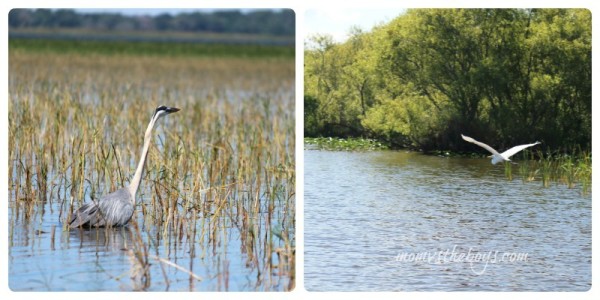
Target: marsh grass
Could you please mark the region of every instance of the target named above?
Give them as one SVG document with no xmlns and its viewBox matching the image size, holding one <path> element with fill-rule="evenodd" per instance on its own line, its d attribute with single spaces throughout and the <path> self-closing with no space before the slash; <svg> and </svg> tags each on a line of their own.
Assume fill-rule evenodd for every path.
<svg viewBox="0 0 600 300">
<path fill-rule="evenodd" d="M 569 188 L 573 188 L 580 186 L 584 194 L 591 192 L 591 178 L 592 174 L 591 167 L 592 164 L 591 153 L 577 148 L 567 153 L 548 153 L 540 151 L 534 152 L 528 151 L 524 151 L 522 155 L 522 159 L 517 161 L 518 167 L 518 173 L 524 182 L 534 181 L 538 178 L 544 187 L 548 187 L 553 183 L 565 184 Z M 508 180 L 513 180 L 512 164 L 505 163 L 505 174 Z"/>
<path fill-rule="evenodd" d="M 189 287 L 192 291 L 199 277 L 194 272 L 199 260 L 215 260 L 218 270 L 214 290 L 227 290 L 230 286 L 229 260 L 225 257 L 231 239 L 240 239 L 247 270 L 255 274 L 253 290 L 291 290 L 295 283 L 295 211 L 294 60 L 280 58 L 264 59 L 134 56 L 89 54 L 83 55 L 20 51 L 14 50 L 9 53 L 9 201 L 14 222 L 29 222 L 35 210 L 51 201 L 57 205 L 61 220 L 66 220 L 81 205 L 127 184 L 135 170 L 141 150 L 144 132 L 155 107 L 160 104 L 180 107 L 181 111 L 166 118 L 156 128 L 138 198 L 134 239 L 130 254 L 136 267 L 132 274 L 142 291 L 152 284 L 147 268 L 166 268 L 171 257 L 155 257 L 163 263 L 152 264 L 150 259 L 158 246 L 172 249 L 184 247 L 190 258 L 189 266 L 178 266 L 190 272 Z M 64 221 L 61 230 L 68 230 Z"/>
<path fill-rule="evenodd" d="M 507 180 L 511 180 L 513 179 L 512 172 L 512 163 L 510 162 L 504 162 L 504 164 L 505 176 L 509 179 Z"/>
<path fill-rule="evenodd" d="M 137 222 L 133 221 L 130 226 L 134 229 L 128 232 L 131 234 L 130 239 L 132 242 L 131 248 L 127 250 L 132 267 L 130 277 L 132 281 L 133 289 L 137 291 L 146 290 L 151 286 L 151 277 L 149 255 L 149 246 L 145 243 Z"/>
<path fill-rule="evenodd" d="M 48 39 L 39 38 L 25 39 L 10 39 L 10 49 L 16 51 L 35 53 L 61 54 L 68 53 L 85 56 L 90 55 L 116 56 L 129 55 L 137 56 L 142 55 L 163 57 L 167 55 L 173 57 L 208 57 L 261 58 L 270 58 L 277 57 L 290 59 L 294 57 L 294 47 L 289 45 L 263 45 L 245 41 L 234 42 L 235 37 L 223 37 L 223 43 L 216 42 L 196 42 L 192 41 L 179 43 L 147 40 L 141 41 L 135 41 L 141 36 L 138 32 L 130 37 L 134 41 L 122 40 L 85 40 L 85 33 L 83 35 L 84 39 L 63 40 L 54 38 Z M 268 44 L 277 43 L 277 40 L 271 39 L 264 41 Z"/>
</svg>

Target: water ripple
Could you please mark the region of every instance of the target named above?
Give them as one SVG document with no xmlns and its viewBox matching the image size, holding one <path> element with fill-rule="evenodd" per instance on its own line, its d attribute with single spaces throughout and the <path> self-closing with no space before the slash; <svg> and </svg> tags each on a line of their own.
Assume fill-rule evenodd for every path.
<svg viewBox="0 0 600 300">
<path fill-rule="evenodd" d="M 591 197 L 582 197 L 577 190 L 558 185 L 546 189 L 538 182 L 523 183 L 517 180 L 505 180 L 503 167 L 489 165 L 487 160 L 431 157 L 409 152 L 370 152 L 364 153 L 317 151 L 308 150 L 305 155 L 305 283 L 308 290 L 317 291 L 585 291 L 591 287 Z M 403 254 L 435 254 L 447 260 L 420 261 L 398 258 Z M 459 254 L 472 255 L 469 261 L 459 259 Z M 527 255 L 519 261 L 517 255 Z M 482 256 L 491 252 L 487 260 Z"/>
</svg>

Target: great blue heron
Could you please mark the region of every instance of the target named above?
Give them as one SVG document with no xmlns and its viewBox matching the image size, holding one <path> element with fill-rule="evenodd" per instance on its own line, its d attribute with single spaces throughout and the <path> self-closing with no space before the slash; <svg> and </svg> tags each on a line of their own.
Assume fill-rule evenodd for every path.
<svg viewBox="0 0 600 300">
<path fill-rule="evenodd" d="M 500 153 L 488 145 L 484 143 L 477 141 L 470 137 L 465 136 L 461 134 L 462 138 L 466 141 L 477 145 L 487 150 L 492 153 L 492 158 L 491 163 L 494 164 L 504 161 L 510 161 L 509 158 L 518 152 L 524 149 L 536 145 L 541 143 L 536 141 L 537 142 L 530 144 L 526 144 L 513 147 L 509 149 L 502 153 Z"/>
<path fill-rule="evenodd" d="M 162 117 L 180 110 L 179 108 L 160 106 L 157 107 L 145 132 L 144 141 L 141 157 L 134 175 L 129 185 L 104 196 L 97 200 L 93 200 L 81 206 L 72 216 L 69 222 L 69 228 L 86 227 L 121 226 L 126 225 L 133 215 L 136 193 L 139 187 L 144 169 L 147 155 L 151 142 L 153 129 L 157 121 Z"/>
</svg>

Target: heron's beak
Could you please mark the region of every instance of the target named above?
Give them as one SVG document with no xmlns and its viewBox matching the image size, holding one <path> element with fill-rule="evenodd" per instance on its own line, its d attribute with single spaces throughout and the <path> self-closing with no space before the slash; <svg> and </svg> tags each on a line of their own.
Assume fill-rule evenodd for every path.
<svg viewBox="0 0 600 300">
<path fill-rule="evenodd" d="M 165 111 L 168 113 L 172 113 L 180 111 L 180 109 L 178 108 L 172 107 L 168 107 Z"/>
</svg>

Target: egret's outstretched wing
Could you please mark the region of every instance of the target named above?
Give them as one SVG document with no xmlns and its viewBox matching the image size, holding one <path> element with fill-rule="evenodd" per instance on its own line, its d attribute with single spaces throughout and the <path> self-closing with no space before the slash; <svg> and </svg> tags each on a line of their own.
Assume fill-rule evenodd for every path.
<svg viewBox="0 0 600 300">
<path fill-rule="evenodd" d="M 507 150 L 501 154 L 503 157 L 507 159 L 518 152 L 524 149 L 535 145 L 540 144 L 540 142 L 534 142 L 536 143 L 529 144 L 519 145 L 511 148 Z"/>
<path fill-rule="evenodd" d="M 477 145 L 487 150 L 493 154 L 495 155 L 499 155 L 499 153 L 494 149 L 488 145 L 481 142 L 477 141 L 470 137 L 465 136 L 461 134 L 462 138 L 466 141 Z"/>
</svg>

